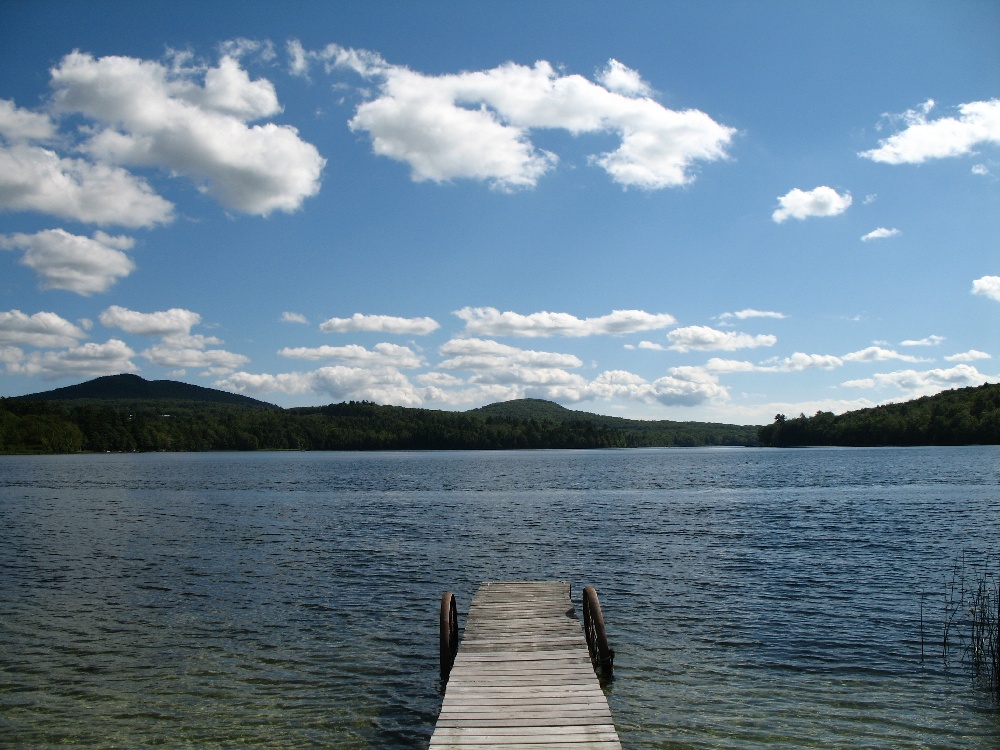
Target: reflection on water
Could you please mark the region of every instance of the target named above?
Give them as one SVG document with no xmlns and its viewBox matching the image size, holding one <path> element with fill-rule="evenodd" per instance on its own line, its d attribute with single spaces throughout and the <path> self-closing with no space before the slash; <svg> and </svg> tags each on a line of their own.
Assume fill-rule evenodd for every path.
<svg viewBox="0 0 1000 750">
<path fill-rule="evenodd" d="M 781 451 L 748 449 L 482 453 L 270 454 L 172 454 L 0 458 L 0 747 L 265 747 L 426 748 L 441 701 L 437 675 L 437 608 L 442 590 L 455 591 L 461 615 L 482 580 L 562 579 L 598 587 L 617 657 L 609 700 L 626 748 L 901 747 L 963 748 L 996 746 L 1000 725 L 996 710 L 961 671 L 946 672 L 931 642 L 921 663 L 919 595 L 924 592 L 927 629 L 943 605 L 951 567 L 964 550 L 987 552 L 1000 536 L 1000 449 L 970 448 Z"/>
</svg>

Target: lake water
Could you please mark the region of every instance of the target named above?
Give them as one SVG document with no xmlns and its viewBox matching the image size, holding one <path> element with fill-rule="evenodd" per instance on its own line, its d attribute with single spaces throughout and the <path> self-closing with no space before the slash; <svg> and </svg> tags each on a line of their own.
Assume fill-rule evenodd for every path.
<svg viewBox="0 0 1000 750">
<path fill-rule="evenodd" d="M 175 454 L 0 457 L 0 747 L 426 748 L 442 699 L 437 673 L 438 602 L 445 589 L 457 593 L 461 624 L 473 592 L 485 580 L 570 580 L 576 602 L 584 584 L 597 587 L 617 659 L 609 700 L 625 748 L 1000 748 L 1000 712 L 960 663 L 943 663 L 940 646 L 948 584 L 964 551 L 979 558 L 1000 546 L 1000 447 L 896 449 L 676 449 L 524 452 Z"/>
</svg>

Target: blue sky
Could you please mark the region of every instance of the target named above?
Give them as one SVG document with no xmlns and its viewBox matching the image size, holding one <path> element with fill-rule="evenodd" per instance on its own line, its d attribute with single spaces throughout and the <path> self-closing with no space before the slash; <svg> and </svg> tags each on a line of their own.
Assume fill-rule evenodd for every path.
<svg viewBox="0 0 1000 750">
<path fill-rule="evenodd" d="M 460 410 L 518 397 L 546 398 L 579 410 L 641 418 L 766 423 L 777 413 L 840 412 L 1000 379 L 1000 5 L 994 2 L 420 3 L 36 2 L 5 0 L 0 15 L 0 396 L 22 395 L 124 371 L 230 390 L 289 407 L 354 400 Z"/>
</svg>

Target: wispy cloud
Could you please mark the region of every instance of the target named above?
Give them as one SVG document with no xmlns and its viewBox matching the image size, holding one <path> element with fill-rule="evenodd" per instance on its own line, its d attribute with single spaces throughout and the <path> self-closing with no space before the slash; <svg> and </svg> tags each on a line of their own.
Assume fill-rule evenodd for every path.
<svg viewBox="0 0 1000 750">
<path fill-rule="evenodd" d="M 900 342 L 900 346 L 935 346 L 939 345 L 945 341 L 945 337 L 933 334 L 918 340 L 905 340 Z"/>
<path fill-rule="evenodd" d="M 867 242 L 872 240 L 889 238 L 901 235 L 901 230 L 894 228 L 888 228 L 880 227 L 866 234 L 861 237 L 861 240 Z"/>
</svg>

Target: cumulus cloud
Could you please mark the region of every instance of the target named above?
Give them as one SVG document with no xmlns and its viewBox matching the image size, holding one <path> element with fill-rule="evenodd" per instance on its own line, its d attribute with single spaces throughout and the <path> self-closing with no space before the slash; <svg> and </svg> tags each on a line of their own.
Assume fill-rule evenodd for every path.
<svg viewBox="0 0 1000 750">
<path fill-rule="evenodd" d="M 275 375 L 237 372 L 215 382 L 217 387 L 242 393 L 271 393 L 276 392 L 289 394 L 318 393 L 329 397 L 335 401 L 358 400 L 367 400 L 382 404 L 418 406 L 423 402 L 420 392 L 403 374 L 392 368 L 360 368 L 337 365 L 305 373 L 286 373 Z"/>
<path fill-rule="evenodd" d="M 792 371 L 800 371 L 810 369 L 824 369 L 829 370 L 843 365 L 843 360 L 839 357 L 831 355 L 808 354 L 799 352 L 795 352 L 790 356 L 781 361 L 780 365 L 783 370 Z"/>
<path fill-rule="evenodd" d="M 503 312 L 491 307 L 465 307 L 453 313 L 466 322 L 465 332 L 475 335 L 537 337 L 554 336 L 581 337 L 595 335 L 617 335 L 665 328 L 677 322 L 670 314 L 653 314 L 638 310 L 618 310 L 602 317 L 581 319 L 568 313 L 539 312 L 527 315 L 510 312 Z"/>
<path fill-rule="evenodd" d="M 576 355 L 526 350 L 489 340 L 471 338 L 467 339 L 454 339 L 441 346 L 440 354 L 450 358 L 438 363 L 437 368 L 455 370 L 491 370 L 517 368 L 574 368 L 582 366 L 582 361 Z"/>
<path fill-rule="evenodd" d="M 652 93 L 648 84 L 643 80 L 638 72 L 629 68 L 615 59 L 610 59 L 605 67 L 597 72 L 596 80 L 609 91 L 629 96 L 649 97 Z"/>
<path fill-rule="evenodd" d="M 935 101 L 931 100 L 898 116 L 885 115 L 893 120 L 900 120 L 905 125 L 904 129 L 879 142 L 879 148 L 861 152 L 859 156 L 878 162 L 893 164 L 918 164 L 931 159 L 962 156 L 971 153 L 980 145 L 1000 145 L 1000 99 L 962 104 L 957 107 L 958 116 L 928 119 L 929 112 L 935 107 Z"/>
<path fill-rule="evenodd" d="M 502 190 L 531 187 L 559 161 L 555 154 L 536 148 L 530 139 L 532 129 L 563 129 L 573 134 L 613 133 L 622 139 L 617 150 L 590 156 L 590 162 L 601 167 L 621 186 L 657 189 L 688 184 L 694 179 L 690 171 L 696 162 L 723 159 L 735 132 L 698 110 L 669 110 L 649 97 L 650 90 L 637 72 L 612 59 L 598 75 L 599 84 L 575 74 L 561 75 L 545 60 L 530 66 L 508 63 L 492 69 L 433 76 L 388 63 L 375 53 L 329 45 L 320 52 L 306 52 L 298 42 L 289 45 L 293 73 L 305 75 L 312 60 L 322 60 L 327 69 L 350 69 L 379 85 L 373 97 L 359 105 L 349 127 L 369 134 L 375 153 L 409 164 L 413 180 L 443 182 L 461 178 L 485 181 Z"/>
<path fill-rule="evenodd" d="M 0 247 L 25 250 L 21 262 L 34 270 L 40 279 L 42 289 L 63 289 L 87 296 L 96 292 L 106 292 L 118 279 L 128 276 L 136 266 L 123 251 L 131 248 L 135 241 L 125 236 L 113 237 L 99 231 L 90 238 L 71 234 L 61 229 L 50 229 L 30 235 L 21 233 L 12 235 L 0 236 Z"/>
<path fill-rule="evenodd" d="M 703 351 L 716 350 L 730 351 L 746 348 L 754 348 L 764 346 L 772 346 L 778 341 L 775 336 L 766 334 L 756 335 L 734 332 L 725 332 L 705 326 L 691 326 L 674 330 L 668 333 L 667 337 L 671 342 L 671 349 L 682 352 L 687 352 L 691 350 L 699 350 Z"/>
<path fill-rule="evenodd" d="M 918 340 L 905 340 L 900 342 L 900 346 L 935 346 L 939 345 L 945 341 L 945 337 L 937 335 L 930 335 L 926 337 Z"/>
<path fill-rule="evenodd" d="M 878 346 L 872 346 L 858 351 L 843 355 L 842 360 L 850 362 L 872 362 L 893 360 L 897 360 L 909 362 L 917 362 L 924 361 L 919 358 L 914 356 L 901 354 L 895 351 Z"/>
<path fill-rule="evenodd" d="M 83 330 L 53 312 L 40 312 L 30 316 L 14 308 L 8 312 L 0 312 L 0 344 L 9 344 L 39 347 L 67 347 L 75 344 L 86 336 Z"/>
<path fill-rule="evenodd" d="M 998 382 L 998 377 L 984 375 L 971 365 L 960 364 L 950 369 L 934 369 L 926 371 L 908 370 L 877 374 L 870 378 L 847 381 L 841 384 L 846 387 L 877 389 L 892 387 L 904 392 L 910 398 L 935 394 L 943 390 L 981 385 L 986 382 Z"/>
<path fill-rule="evenodd" d="M 24 353 L 22 349 L 12 346 L 0 346 L 0 363 L 7 365 L 20 362 L 24 357 Z"/>
<path fill-rule="evenodd" d="M 861 240 L 867 242 L 872 240 L 889 238 L 899 236 L 902 232 L 896 228 L 888 228 L 880 227 L 866 234 L 861 237 Z"/>
<path fill-rule="evenodd" d="M 65 377 L 90 378 L 127 372 L 136 372 L 138 369 L 131 359 L 136 353 L 119 339 L 111 339 L 102 344 L 88 343 L 61 351 L 32 352 L 23 362 L 8 364 L 8 371 L 16 375 L 39 376 L 45 379 L 55 379 Z"/>
<path fill-rule="evenodd" d="M 218 374 L 231 372 L 251 361 L 246 356 L 219 349 L 204 349 L 200 340 L 195 339 L 195 345 L 183 346 L 180 342 L 167 338 L 161 343 L 143 351 L 142 356 L 155 365 L 170 368 L 206 368 Z"/>
<path fill-rule="evenodd" d="M 797 188 L 778 198 L 780 207 L 773 212 L 772 219 L 777 223 L 781 223 L 790 218 L 802 220 L 811 217 L 822 217 L 835 216 L 843 213 L 852 204 L 852 198 L 849 192 L 842 195 L 838 193 L 832 188 L 825 186 L 820 186 L 807 192 Z"/>
<path fill-rule="evenodd" d="M 98 57 L 76 51 L 64 57 L 50 73 L 56 102 L 64 111 L 81 113 L 107 126 L 85 141 L 81 148 L 98 161 L 112 164 L 156 167 L 189 177 L 205 192 L 227 208 L 265 216 L 276 210 L 292 212 L 320 189 L 320 175 L 325 162 L 314 146 L 302 140 L 293 127 L 271 123 L 248 125 L 253 121 L 281 112 L 272 83 L 264 79 L 252 80 L 234 57 L 223 56 L 217 67 L 203 68 L 164 65 L 158 62 L 118 56 Z"/>
<path fill-rule="evenodd" d="M 1000 301 L 1000 276 L 984 276 L 973 281 L 972 293 L 985 296 L 996 301 Z"/>
<path fill-rule="evenodd" d="M 734 312 L 725 312 L 717 317 L 721 320 L 725 320 L 734 319 L 741 320 L 757 318 L 785 319 L 787 316 L 782 313 L 773 311 L 761 311 L 749 308 Z"/>
<path fill-rule="evenodd" d="M 974 349 L 963 352 L 943 357 L 947 361 L 968 362 L 972 361 L 983 360 L 992 358 L 990 354 Z"/>
<path fill-rule="evenodd" d="M 180 308 L 174 308 L 164 311 L 149 313 L 142 313 L 116 305 L 108 308 L 100 314 L 99 320 L 106 328 L 118 328 L 130 333 L 146 336 L 174 336 L 188 334 L 193 326 L 201 323 L 201 317 L 198 313 Z"/>
<path fill-rule="evenodd" d="M 0 210 L 19 211 L 35 211 L 63 218 L 101 225 L 111 224 L 130 227 L 149 227 L 170 222 L 173 218 L 173 204 L 156 194 L 146 182 L 121 168 L 74 158 L 62 158 L 50 149 L 24 144 L 16 144 L 9 146 L 0 145 Z"/>
<path fill-rule="evenodd" d="M 0 135 L 10 141 L 45 141 L 50 140 L 55 136 L 56 130 L 54 123 L 48 115 L 34 112 L 17 107 L 13 101 L 0 98 Z"/>
<path fill-rule="evenodd" d="M 378 343 L 371 350 L 359 345 L 307 347 L 287 347 L 278 351 L 279 355 L 290 358 L 310 360 L 338 360 L 357 366 L 387 366 L 405 368 L 421 367 L 424 363 L 423 359 L 410 348 L 389 343 Z"/>
<path fill-rule="evenodd" d="M 340 333 L 359 332 L 369 332 L 414 335 L 426 335 L 441 327 L 436 321 L 429 317 L 413 318 L 405 318 L 382 315 L 368 315 L 356 313 L 350 318 L 331 318 L 321 324 L 319 328 L 324 332 Z"/>
<path fill-rule="evenodd" d="M 655 400 L 664 405 L 695 406 L 708 401 L 726 401 L 729 397 L 728 389 L 720 385 L 716 376 L 703 368 L 695 367 L 676 367 L 669 370 L 669 374 L 652 382 L 652 393 Z"/>
</svg>

